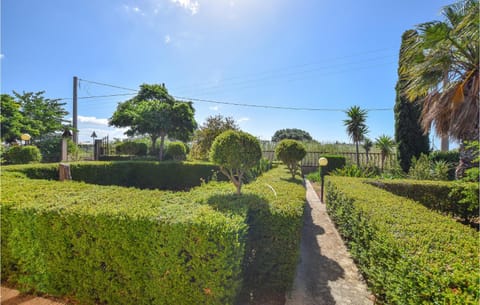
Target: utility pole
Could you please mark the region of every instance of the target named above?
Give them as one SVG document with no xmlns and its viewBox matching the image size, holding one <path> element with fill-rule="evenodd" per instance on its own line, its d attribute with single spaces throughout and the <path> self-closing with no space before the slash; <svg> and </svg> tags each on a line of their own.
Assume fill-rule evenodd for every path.
<svg viewBox="0 0 480 305">
<path fill-rule="evenodd" d="M 78 120 L 77 122 L 78 116 L 77 108 L 78 104 L 77 96 L 78 82 L 78 77 L 74 75 L 73 80 L 73 112 L 72 110 L 73 118 L 73 140 L 75 144 L 78 144 Z"/>
</svg>

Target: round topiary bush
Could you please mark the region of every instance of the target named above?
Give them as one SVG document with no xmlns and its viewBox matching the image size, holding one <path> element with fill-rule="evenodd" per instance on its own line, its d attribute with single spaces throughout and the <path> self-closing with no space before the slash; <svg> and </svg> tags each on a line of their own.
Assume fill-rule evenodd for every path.
<svg viewBox="0 0 480 305">
<path fill-rule="evenodd" d="M 13 146 L 7 150 L 5 154 L 5 159 L 6 163 L 11 164 L 23 164 L 40 162 L 42 157 L 39 149 L 35 146 Z"/>
<path fill-rule="evenodd" d="M 170 142 L 167 147 L 165 155 L 165 159 L 172 159 L 176 161 L 181 161 L 186 159 L 187 150 L 185 144 L 181 142 Z"/>
<path fill-rule="evenodd" d="M 210 153 L 210 160 L 214 163 L 218 164 L 222 173 L 226 175 L 232 182 L 236 186 L 237 194 L 241 194 L 242 180 L 243 176 L 248 170 L 257 165 L 262 156 L 260 144 L 258 140 L 253 136 L 245 132 L 229 130 L 216 137 L 212 145 Z"/>
<path fill-rule="evenodd" d="M 282 161 L 288 168 L 294 179 L 297 172 L 300 167 L 300 162 L 305 156 L 307 152 L 305 146 L 301 142 L 294 140 L 289 139 L 285 139 L 278 143 L 275 149 L 275 154 L 276 158 Z"/>
</svg>

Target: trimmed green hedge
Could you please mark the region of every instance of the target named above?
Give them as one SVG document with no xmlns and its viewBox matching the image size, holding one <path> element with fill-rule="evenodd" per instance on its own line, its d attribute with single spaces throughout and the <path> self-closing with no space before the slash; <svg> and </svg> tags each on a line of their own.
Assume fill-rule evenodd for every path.
<svg viewBox="0 0 480 305">
<path fill-rule="evenodd" d="M 478 196 L 469 198 L 463 194 L 466 190 L 472 189 L 470 192 L 474 194 L 479 194 L 479 187 L 478 183 L 460 183 L 437 181 L 401 180 L 394 180 L 390 181 L 384 180 L 379 181 L 372 181 L 368 183 L 384 189 L 397 195 L 406 197 L 417 201 L 427 207 L 442 212 L 444 212 L 467 221 L 480 217 L 479 216 L 480 205 L 478 200 Z"/>
<path fill-rule="evenodd" d="M 76 299 L 83 304 L 233 304 L 237 298 L 241 299 L 267 291 L 283 291 L 292 284 L 298 257 L 305 193 L 299 179 L 297 184 L 287 181 L 288 173 L 283 167 L 271 170 L 247 186 L 242 196 L 232 195 L 234 188 L 229 183 L 212 182 L 193 189 L 189 192 L 175 192 L 94 185 L 76 182 L 63 182 L 26 178 L 27 175 L 48 173 L 48 167 L 37 167 L 31 172 L 24 167 L 16 171 L 2 171 L 1 233 L 2 279 L 14 283 L 22 290 L 31 290 Z M 243 283 L 243 293 L 239 294 Z"/>
<path fill-rule="evenodd" d="M 365 275 L 370 287 L 381 303 L 390 304 L 478 304 L 480 297 L 479 255 L 478 250 L 480 234 L 475 230 L 456 222 L 452 219 L 434 212 L 413 200 L 398 196 L 368 184 L 364 183 L 364 179 L 341 177 L 328 177 L 326 192 L 327 209 L 348 244 L 352 255 Z"/>
<path fill-rule="evenodd" d="M 82 181 L 88 183 L 102 185 L 111 185 L 133 187 L 144 189 L 179 190 L 186 190 L 199 185 L 204 181 L 210 181 L 212 177 L 219 170 L 218 166 L 209 163 L 189 162 L 164 162 L 142 161 L 101 162 L 80 162 L 70 163 L 72 179 L 76 181 Z M 25 173 L 29 178 L 38 179 L 49 179 L 58 180 L 58 164 L 40 164 L 33 166 L 15 166 L 3 167 L 7 171 L 20 171 Z M 217 174 L 217 179 L 224 181 L 228 180 L 223 175 Z"/>
<path fill-rule="evenodd" d="M 325 170 L 324 174 L 326 175 L 335 170 L 339 168 L 343 168 L 344 167 L 346 163 L 346 159 L 344 156 L 336 155 L 322 155 L 321 157 L 327 158 L 328 162 L 327 166 L 325 166 L 324 170 Z"/>
</svg>

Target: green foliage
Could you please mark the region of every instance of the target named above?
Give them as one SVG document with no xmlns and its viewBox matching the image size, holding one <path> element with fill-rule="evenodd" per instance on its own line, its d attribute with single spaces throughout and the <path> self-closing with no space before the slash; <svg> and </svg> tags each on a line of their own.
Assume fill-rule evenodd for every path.
<svg viewBox="0 0 480 305">
<path fill-rule="evenodd" d="M 345 113 L 347 114 L 348 118 L 343 121 L 347 129 L 347 133 L 352 140 L 355 144 L 356 150 L 356 156 L 357 166 L 360 166 L 359 155 L 359 142 L 362 141 L 368 132 L 368 128 L 366 124 L 367 111 L 362 109 L 356 105 L 349 108 Z"/>
<path fill-rule="evenodd" d="M 459 223 L 450 218 L 429 210 L 413 200 L 394 195 L 386 191 L 364 183 L 360 178 L 328 177 L 326 188 L 326 199 L 327 209 L 347 243 L 351 253 L 365 276 L 370 288 L 380 304 L 478 304 L 480 298 L 478 240 L 480 236 L 477 231 Z"/>
<path fill-rule="evenodd" d="M 407 50 L 410 37 L 415 34 L 415 30 L 407 30 L 402 36 L 402 44 L 400 50 L 399 58 L 398 79 L 396 87 L 396 98 L 394 110 L 395 118 L 395 141 L 398 147 L 397 156 L 402 170 L 406 173 L 410 169 L 412 157 L 418 158 L 422 153 L 427 154 L 429 151 L 429 138 L 428 133 L 424 134 L 423 130 L 420 124 L 421 111 L 422 109 L 420 100 L 410 101 L 405 94 L 405 87 L 408 82 L 404 75 L 402 67 L 404 54 Z"/>
<path fill-rule="evenodd" d="M 229 178 L 236 187 L 237 191 L 237 195 L 241 193 L 241 189 L 243 182 L 243 178 L 244 174 L 258 163 L 262 156 L 260 145 L 257 139 L 250 134 L 238 131 L 229 130 L 229 131 L 224 132 L 215 139 L 211 147 L 210 158 L 212 162 L 220 166 L 221 172 Z"/>
<path fill-rule="evenodd" d="M 29 133 L 33 138 L 47 135 L 56 132 L 64 131 L 63 123 L 67 122 L 63 118 L 69 113 L 64 109 L 65 103 L 61 103 L 59 99 L 50 99 L 43 97 L 44 91 L 34 93 L 32 92 L 24 92 L 20 94 L 14 91 L 13 93 L 17 102 L 21 105 L 21 112 L 23 116 L 22 123 L 22 133 Z"/>
<path fill-rule="evenodd" d="M 388 181 L 382 180 L 382 181 L 371 182 L 376 186 L 380 187 L 399 196 L 403 196 L 412 199 L 433 210 L 448 214 L 467 222 L 479 217 L 479 205 L 478 196 L 479 188 L 478 184 L 472 183 L 447 182 L 439 181 L 398 180 Z"/>
<path fill-rule="evenodd" d="M 147 153 L 147 144 L 145 143 L 130 141 L 125 141 L 115 145 L 115 150 L 117 154 L 126 155 L 145 156 Z"/>
<path fill-rule="evenodd" d="M 449 172 L 451 166 L 445 160 L 440 160 L 432 162 L 430 158 L 426 154 L 421 154 L 417 160 L 415 157 L 412 158 L 411 167 L 408 174 L 411 178 L 418 180 L 448 180 Z"/>
<path fill-rule="evenodd" d="M 288 139 L 300 141 L 312 141 L 313 139 L 309 133 L 303 130 L 295 128 L 289 128 L 285 129 L 277 130 L 272 137 L 272 142 L 279 142 L 285 139 Z"/>
<path fill-rule="evenodd" d="M 307 152 L 305 146 L 300 142 L 296 140 L 286 139 L 280 141 L 275 149 L 275 157 L 280 160 L 286 165 L 290 172 L 293 179 L 299 171 L 300 167 L 300 163 L 305 156 Z"/>
<path fill-rule="evenodd" d="M 194 110 L 192 103 L 177 101 L 170 95 L 164 85 L 152 85 L 142 84 L 137 96 L 118 105 L 117 108 L 109 122 L 110 126 L 121 127 L 129 127 L 129 130 L 125 133 L 131 136 L 138 134 L 148 134 L 152 142 L 152 147 L 155 147 L 156 140 L 160 137 L 159 159 L 163 160 L 164 143 L 166 135 L 181 140 L 187 140 L 191 135 L 197 126 L 194 117 Z"/>
<path fill-rule="evenodd" d="M 57 134 L 49 134 L 41 137 L 33 142 L 39 149 L 41 153 L 42 157 L 42 162 L 57 162 L 61 161 L 61 146 L 62 136 Z M 77 154 L 79 148 L 75 144 L 72 139 L 67 139 L 67 151 L 69 155 L 73 156 Z"/>
<path fill-rule="evenodd" d="M 16 145 L 10 147 L 4 154 L 4 159 L 7 164 L 23 164 L 40 162 L 42 157 L 39 149 L 35 146 L 30 145 L 28 146 L 20 146 Z"/>
<path fill-rule="evenodd" d="M 36 166 L 9 166 L 2 174 L 1 230 L 2 280 L 14 283 L 23 290 L 33 290 L 57 296 L 66 296 L 85 304 L 232 304 L 237 297 L 248 301 L 251 294 L 255 298 L 265 292 L 273 291 L 283 294 L 292 283 L 298 258 L 305 194 L 301 181 L 288 182 L 284 167 L 267 172 L 255 182 L 247 185 L 243 197 L 227 193 L 231 185 L 226 183 L 209 183 L 188 192 L 177 193 L 117 187 L 108 187 L 75 182 L 64 182 L 25 179 L 24 175 L 43 174 L 51 165 L 44 164 Z M 240 286 L 243 292 L 238 296 Z"/>
<path fill-rule="evenodd" d="M 22 133 L 23 126 L 23 122 L 24 118 L 21 112 L 21 105 L 19 102 L 15 101 L 13 97 L 7 94 L 1 94 L 0 97 L 1 104 L 0 107 L 1 111 L 0 114 L 1 140 L 12 144 L 15 140 L 19 139 Z"/>
<path fill-rule="evenodd" d="M 165 159 L 169 160 L 170 159 L 176 161 L 182 161 L 186 159 L 186 147 L 184 143 L 182 142 L 170 142 L 167 147 L 166 153 L 165 155 Z"/>
<path fill-rule="evenodd" d="M 381 170 L 383 171 L 384 167 L 384 163 L 387 157 L 391 155 L 393 151 L 395 144 L 393 139 L 389 136 L 385 135 L 380 135 L 376 140 L 375 144 L 380 151 L 381 155 Z"/>
<path fill-rule="evenodd" d="M 459 162 L 460 156 L 460 154 L 458 150 L 451 150 L 449 151 L 434 151 L 429 154 L 429 158 L 434 162 L 439 161 L 443 161 L 448 163 L 450 167 L 448 173 L 448 180 L 454 180 L 455 178 L 455 169 L 457 166 Z"/>
<path fill-rule="evenodd" d="M 206 117 L 206 121 L 195 133 L 193 140 L 193 144 L 191 152 L 191 158 L 199 160 L 209 160 L 209 155 L 210 149 L 216 137 L 222 133 L 228 130 L 239 130 L 239 126 L 235 122 L 233 118 L 229 117 L 224 117 L 220 115 Z"/>
</svg>

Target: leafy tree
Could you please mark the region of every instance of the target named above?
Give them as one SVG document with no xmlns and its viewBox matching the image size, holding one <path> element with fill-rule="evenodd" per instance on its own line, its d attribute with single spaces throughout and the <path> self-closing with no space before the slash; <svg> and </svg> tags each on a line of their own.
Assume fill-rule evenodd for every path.
<svg viewBox="0 0 480 305">
<path fill-rule="evenodd" d="M 376 145 L 378 149 L 379 147 L 381 154 L 381 170 L 383 171 L 386 158 L 392 154 L 393 150 L 395 144 L 393 139 L 389 136 L 385 135 L 382 135 L 376 139 Z"/>
<path fill-rule="evenodd" d="M 24 120 L 23 115 L 20 110 L 22 105 L 16 101 L 15 101 L 13 97 L 7 94 L 3 94 L 0 96 L 1 100 L 0 124 L 1 126 L 1 140 L 6 142 L 11 143 L 18 139 L 22 133 L 23 121 Z"/>
<path fill-rule="evenodd" d="M 164 143 L 167 136 L 181 140 L 186 140 L 190 137 L 197 126 L 194 117 L 194 108 L 190 102 L 186 102 L 176 101 L 168 92 L 164 85 L 152 85 L 144 84 L 140 86 L 139 93 L 131 99 L 119 104 L 109 121 L 109 126 L 122 127 L 129 127 L 126 134 L 130 136 L 137 134 L 148 134 L 154 148 L 158 137 L 160 140 L 159 159 L 163 161 L 164 149 Z"/>
<path fill-rule="evenodd" d="M 272 142 L 278 142 L 284 139 L 289 139 L 301 141 L 311 141 L 313 140 L 310 134 L 307 132 L 303 130 L 294 128 L 290 129 L 288 128 L 286 129 L 282 129 L 275 132 L 272 138 Z"/>
<path fill-rule="evenodd" d="M 433 124 L 437 134 L 441 136 L 450 136 L 460 142 L 460 161 L 456 171 L 457 178 L 462 177 L 466 169 L 472 166 L 473 151 L 465 147 L 464 142 L 477 140 L 480 131 L 478 117 L 480 100 L 479 95 L 480 82 L 479 67 L 480 56 L 479 9 L 478 0 L 466 0 L 443 8 L 444 20 L 424 23 L 418 26 L 416 35 L 410 35 L 400 68 L 407 81 L 405 91 L 409 99 L 413 101 L 419 98 L 423 99 L 423 108 L 421 117 L 423 129 L 428 132 Z"/>
<path fill-rule="evenodd" d="M 422 108 L 420 98 L 413 102 L 409 101 L 405 93 L 405 87 L 408 83 L 402 70 L 403 58 L 404 54 L 408 48 L 408 44 L 411 40 L 411 37 L 417 35 L 417 31 L 409 30 L 402 35 L 402 43 L 399 58 L 398 79 L 396 87 L 396 100 L 394 109 L 395 117 L 395 140 L 398 146 L 398 158 L 400 166 L 404 172 L 408 172 L 411 164 L 412 157 L 418 158 L 422 153 L 427 154 L 429 151 L 429 141 L 428 132 L 425 134 L 420 124 L 420 116 Z"/>
<path fill-rule="evenodd" d="M 241 194 L 242 180 L 246 172 L 258 164 L 262 156 L 260 144 L 256 138 L 247 133 L 239 131 L 229 130 L 216 137 L 212 145 L 210 155 L 210 160 L 216 164 L 218 164 L 222 173 L 228 177 L 235 186 L 238 194 Z"/>
<path fill-rule="evenodd" d="M 224 117 L 221 115 L 217 115 L 208 117 L 203 125 L 196 131 L 193 139 L 193 143 L 192 150 L 191 154 L 194 159 L 199 159 L 204 160 L 209 158 L 209 152 L 215 138 L 222 133 L 228 130 L 239 130 L 238 126 L 235 122 L 233 118 L 229 117 Z"/>
<path fill-rule="evenodd" d="M 65 103 L 61 103 L 59 99 L 50 99 L 43 97 L 44 91 L 34 93 L 32 92 L 24 92 L 21 94 L 13 91 L 16 100 L 21 106 L 21 112 L 23 116 L 22 127 L 22 132 L 30 134 L 33 137 L 37 137 L 47 135 L 56 132 L 63 131 L 65 128 L 64 123 L 68 122 L 63 118 L 69 113 L 64 109 Z"/>
<path fill-rule="evenodd" d="M 369 163 L 369 153 L 373 145 L 373 143 L 370 139 L 365 137 L 363 143 L 362 147 L 363 147 L 366 153 L 366 162 Z"/>
<path fill-rule="evenodd" d="M 276 146 L 275 151 L 276 158 L 282 161 L 286 165 L 289 170 L 291 174 L 294 180 L 296 175 L 299 169 L 301 160 L 304 158 L 307 152 L 305 146 L 301 142 L 294 140 L 288 139 L 284 139 Z"/>
<path fill-rule="evenodd" d="M 367 111 L 362 109 L 358 106 L 351 106 L 346 112 L 348 119 L 344 120 L 344 124 L 347 128 L 347 132 L 350 137 L 354 142 L 356 147 L 356 158 L 357 166 L 360 167 L 359 152 L 359 142 L 363 140 L 368 131 L 366 124 Z"/>
</svg>

